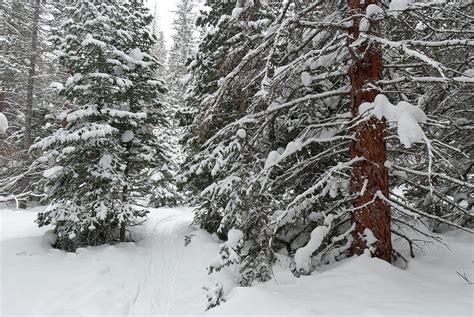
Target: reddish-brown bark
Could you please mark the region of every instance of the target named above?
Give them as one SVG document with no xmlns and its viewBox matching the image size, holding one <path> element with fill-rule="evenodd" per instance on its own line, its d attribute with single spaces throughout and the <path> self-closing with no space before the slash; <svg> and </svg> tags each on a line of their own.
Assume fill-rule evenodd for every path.
<svg viewBox="0 0 474 317">
<path fill-rule="evenodd" d="M 387 169 L 384 165 L 386 158 L 386 145 L 384 139 L 385 122 L 372 117 L 368 122 L 357 125 L 352 130 L 356 140 L 352 142 L 350 149 L 351 158 L 361 157 L 365 160 L 353 165 L 351 183 L 351 192 L 357 196 L 353 201 L 353 206 L 358 209 L 352 213 L 352 221 L 355 225 L 351 250 L 355 254 L 362 254 L 367 247 L 363 235 L 365 229 L 370 229 L 378 241 L 372 245 L 376 248 L 371 254 L 390 263 L 392 250 L 390 224 L 391 219 L 390 212 L 390 206 L 383 200 L 375 196 L 378 191 L 387 197 L 389 193 L 389 179 Z M 382 57 L 379 48 L 373 45 L 368 46 L 366 42 L 361 44 L 353 49 L 353 60 L 348 73 L 351 82 L 352 116 L 356 117 L 359 113 L 359 106 L 364 102 L 372 102 L 377 94 L 377 90 L 362 89 L 369 83 L 373 83 L 381 79 L 382 69 Z M 359 37 L 359 24 L 360 18 L 356 13 L 364 13 L 366 8 L 370 4 L 376 4 L 377 0 L 348 0 L 349 9 L 352 16 L 352 26 L 349 31 L 349 46 Z M 371 23 L 371 32 L 378 32 L 376 22 Z M 361 193 L 364 183 L 367 179 L 367 185 L 365 191 Z M 374 203 L 368 203 L 375 198 Z"/>
</svg>

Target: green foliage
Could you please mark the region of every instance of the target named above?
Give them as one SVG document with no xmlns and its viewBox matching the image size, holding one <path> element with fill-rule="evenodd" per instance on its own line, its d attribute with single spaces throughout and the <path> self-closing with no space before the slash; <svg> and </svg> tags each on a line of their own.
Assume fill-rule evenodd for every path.
<svg viewBox="0 0 474 317">
<path fill-rule="evenodd" d="M 152 19 L 140 1 L 109 3 L 81 2 L 69 9 L 71 18 L 64 24 L 62 33 L 54 39 L 60 51 L 59 61 L 70 75 L 60 93 L 68 102 L 68 109 L 59 116 L 63 127 L 34 145 L 45 152 L 39 160 L 56 162 L 55 170 L 48 172 L 48 199 L 52 202 L 44 213 L 40 213 L 37 221 L 40 226 L 53 224 L 57 235 L 56 247 L 72 251 L 79 246 L 103 244 L 118 240 L 126 240 L 126 228 L 148 213 L 144 205 L 150 190 L 167 183 L 170 179 L 153 177 L 153 173 L 167 164 L 167 149 L 157 143 L 158 138 L 154 135 L 156 128 L 166 125 L 162 111 L 161 97 L 165 91 L 163 82 L 156 78 L 157 60 L 149 53 L 155 42 L 148 27 Z"/>
</svg>

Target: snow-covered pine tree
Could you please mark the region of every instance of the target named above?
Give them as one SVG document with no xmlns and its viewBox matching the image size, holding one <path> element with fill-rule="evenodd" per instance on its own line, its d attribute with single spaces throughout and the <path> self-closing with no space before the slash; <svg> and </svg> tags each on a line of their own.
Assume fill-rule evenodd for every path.
<svg viewBox="0 0 474 317">
<path fill-rule="evenodd" d="M 167 50 L 165 44 L 165 40 L 163 31 L 158 30 L 154 32 L 154 34 L 157 39 L 153 51 L 154 56 L 158 60 L 159 66 L 157 71 L 157 75 L 164 78 L 166 75 L 167 54 Z"/>
<path fill-rule="evenodd" d="M 11 127 L 2 142 L 2 149 L 5 169 L 0 172 L 0 195 L 4 196 L 5 200 L 16 200 L 17 205 L 25 207 L 28 201 L 42 199 L 44 190 L 44 181 L 41 170 L 45 167 L 33 163 L 37 157 L 38 153 L 28 152 L 30 143 L 36 138 L 46 136 L 55 125 L 53 118 L 58 108 L 62 104 L 62 100 L 55 95 L 53 90 L 50 86 L 51 82 L 60 80 L 62 76 L 55 65 L 53 47 L 48 38 L 61 22 L 62 16 L 59 3 L 3 1 L 1 10 L 3 27 L 2 55 L 0 59 L 0 78 L 2 90 L 2 107 L 9 118 Z"/>
<path fill-rule="evenodd" d="M 141 51 L 153 57 L 155 63 L 143 68 L 145 64 L 139 65 L 130 78 L 134 84 L 127 93 L 130 97 L 130 104 L 134 103 L 133 109 L 139 110 L 147 113 L 147 119 L 144 126 L 134 132 L 140 134 L 127 146 L 131 148 L 129 161 L 134 162 L 134 157 L 139 157 L 135 167 L 136 176 L 141 173 L 141 177 L 134 177 L 136 183 L 133 187 L 141 197 L 147 197 L 150 206 L 157 207 L 168 205 L 175 205 L 180 198 L 174 183 L 174 155 L 175 151 L 170 133 L 171 119 L 168 113 L 168 104 L 164 101 L 168 92 L 164 89 L 164 84 L 160 75 L 163 64 L 163 55 L 158 58 L 156 48 L 160 45 L 164 45 L 162 34 L 160 43 L 153 29 L 149 30 L 148 26 L 153 25 L 153 18 L 149 13 L 147 8 L 139 1 L 134 0 L 125 3 L 127 20 L 125 23 L 128 27 L 128 31 L 138 36 L 139 42 L 135 39 L 131 44 L 131 48 L 137 48 Z M 134 150 L 134 142 L 139 142 L 137 143 Z M 136 150 L 145 152 L 140 154 Z M 161 54 L 166 54 L 164 49 Z"/>
<path fill-rule="evenodd" d="M 472 27 L 473 19 L 465 16 L 465 12 L 472 10 L 473 6 L 470 2 L 449 3 L 431 3 L 427 5 L 393 1 L 381 5 L 386 15 L 383 32 L 390 42 L 380 44 L 384 47 L 385 58 L 383 87 L 390 99 L 404 100 L 415 104 L 427 114 L 427 121 L 424 125 L 424 131 L 432 146 L 431 155 L 422 154 L 430 149 L 423 148 L 415 144 L 409 148 L 395 145 L 389 140 L 390 174 L 393 188 L 400 185 L 404 190 L 404 195 L 391 191 L 394 201 L 408 205 L 429 215 L 439 217 L 464 226 L 472 226 L 473 221 L 472 212 L 472 161 L 473 153 L 472 129 L 467 118 L 472 118 L 472 111 L 469 106 L 474 100 L 471 92 L 474 79 L 473 64 L 469 56 L 472 49 Z M 409 238 L 402 232 L 415 230 L 407 217 L 395 209 L 402 217 L 396 217 L 392 224 L 394 234 L 403 239 Z M 436 231 L 447 225 L 433 218 L 429 227 Z M 410 246 L 421 248 L 418 242 L 408 241 Z M 408 42 L 404 48 L 398 43 Z"/>
<path fill-rule="evenodd" d="M 79 1 L 76 6 L 69 8 L 71 18 L 63 25 L 63 33 L 55 40 L 61 52 L 60 62 L 70 75 L 60 93 L 68 100 L 69 109 L 63 112 L 59 117 L 64 127 L 33 145 L 45 151 L 42 160 L 55 160 L 56 166 L 44 172 L 48 178 L 50 206 L 44 212 L 39 214 L 37 221 L 40 226 L 54 224 L 57 239 L 54 246 L 66 250 L 75 250 L 78 246 L 102 244 L 125 239 L 126 228 L 147 212 L 138 199 L 147 188 L 146 166 L 166 164 L 165 150 L 154 145 L 153 128 L 162 123 L 159 100 L 160 94 L 164 92 L 163 83 L 155 78 L 156 61 L 149 53 L 154 42 L 148 25 L 151 19 L 139 1 L 120 3 Z"/>
<path fill-rule="evenodd" d="M 178 112 L 184 101 L 184 97 L 185 89 L 183 80 L 187 72 L 186 68 L 189 60 L 192 56 L 195 49 L 195 39 L 194 35 L 195 27 L 195 8 L 193 0 L 179 0 L 176 5 L 176 9 L 174 12 L 174 19 L 172 23 L 173 31 L 172 39 L 173 43 L 169 53 L 169 57 L 167 67 L 167 81 L 170 87 L 167 99 L 171 107 L 175 109 L 175 112 Z"/>
<path fill-rule="evenodd" d="M 229 17 L 235 5 L 231 2 L 227 1 L 207 1 L 206 5 L 212 9 L 208 11 L 201 11 L 201 15 L 196 20 L 196 25 L 205 33 L 200 40 L 199 46 L 191 64 L 189 65 L 188 74 L 186 81 L 187 87 L 184 105 L 181 116 L 180 123 L 188 128 L 184 140 L 186 142 L 194 136 L 194 131 L 193 121 L 196 115 L 202 107 L 201 103 L 210 95 L 217 90 L 220 67 L 224 64 L 226 50 L 231 46 L 225 42 L 232 37 L 235 30 L 220 28 L 219 25 L 225 25 L 227 21 L 218 21 L 222 17 Z M 187 144 L 187 151 L 191 151 L 195 147 Z"/>
<path fill-rule="evenodd" d="M 186 118 L 184 107 L 185 86 L 183 81 L 186 74 L 186 67 L 195 49 L 195 7 L 194 0 L 178 0 L 172 24 L 173 28 L 172 44 L 166 66 L 166 77 L 169 90 L 166 96 L 166 114 L 171 125 L 168 129 L 159 132 L 166 136 L 163 141 L 168 143 L 173 150 L 170 154 L 172 158 L 169 168 L 170 173 L 175 177 L 177 175 L 179 167 L 184 160 L 184 156 L 180 139 L 182 138 L 184 122 Z M 182 200 L 182 198 L 178 195 L 174 195 L 174 197 L 170 197 L 172 204 Z M 157 207 L 161 205 L 154 201 L 153 205 Z"/>
<path fill-rule="evenodd" d="M 167 114 L 167 105 L 164 99 L 167 92 L 164 88 L 164 84 L 160 73 L 164 66 L 160 61 L 164 56 L 157 57 L 155 49 L 160 42 L 149 25 L 153 26 L 153 17 L 141 1 L 133 0 L 124 3 L 127 31 L 134 35 L 133 41 L 126 45 L 125 51 L 135 51 L 146 54 L 143 63 L 137 65 L 135 69 L 130 68 L 128 75 L 133 85 L 126 92 L 130 107 L 135 112 L 147 112 L 147 118 L 142 126 L 137 128 L 129 127 L 129 131 L 135 134 L 132 141 L 127 143 L 129 167 L 127 171 L 131 176 L 132 183 L 129 192 L 138 197 L 146 197 L 151 206 L 157 207 L 176 203 L 178 196 L 171 167 L 173 163 L 173 150 L 172 145 L 169 141 L 169 134 L 162 133 L 170 128 L 170 119 Z M 163 38 L 161 38 L 161 45 L 164 45 Z"/>
<path fill-rule="evenodd" d="M 155 3 L 153 14 L 152 30 L 153 34 L 156 38 L 155 44 L 153 47 L 152 52 L 153 56 L 157 59 L 158 63 L 157 76 L 163 79 L 166 75 L 166 69 L 167 57 L 168 53 L 166 48 L 164 34 L 162 30 L 160 29 L 159 24 L 158 2 Z"/>
<path fill-rule="evenodd" d="M 449 93 L 450 88 L 463 93 L 472 81 L 471 66 L 463 57 L 473 44 L 466 29 L 470 22 L 458 18 L 473 4 L 453 3 L 431 3 L 427 5 L 405 1 L 393 1 L 388 3 L 321 1 L 285 4 L 279 15 L 267 29 L 263 40 L 241 58 L 207 99 L 212 110 L 233 97 L 228 93 L 240 78 L 246 78 L 250 59 L 266 61 L 258 71 L 261 89 L 252 97 L 245 116 L 234 117 L 218 127 L 199 149 L 191 172 L 202 176 L 206 169 L 217 172 L 200 180 L 215 202 L 224 197 L 220 209 L 202 203 L 199 215 L 219 214 L 213 228 L 223 227 L 229 216 L 233 221 L 229 237 L 211 268 L 238 263 L 243 274 L 242 283 L 249 284 L 253 278 L 270 277 L 270 273 L 245 275 L 250 262 L 254 268 L 268 272 L 268 260 L 275 252 L 279 258 L 289 254 L 294 274 L 309 274 L 316 266 L 369 250 L 373 255 L 389 261 L 401 255 L 391 248 L 391 239 L 401 237 L 414 248 L 418 239 L 439 240 L 425 220 L 472 232 L 472 212 L 452 199 L 456 191 L 463 192 L 466 201 L 473 186 L 468 174 L 456 172 L 457 159 L 470 160 L 472 147 L 449 139 L 455 135 L 465 139 L 470 130 L 461 118 L 449 125 L 448 116 L 469 116 L 463 102 L 470 99 L 469 93 L 454 99 Z M 226 193 L 236 194 L 235 180 L 246 190 L 235 205 L 227 205 Z M 198 123 L 214 120 L 216 113 L 207 112 Z M 396 194 L 402 184 L 406 195 Z M 236 174 L 236 168 L 253 172 Z M 257 213 L 247 206 L 258 206 Z M 405 30 L 410 24 L 415 30 Z M 222 100 L 214 96 L 228 96 Z"/>
<path fill-rule="evenodd" d="M 260 90 L 259 70 L 266 63 L 256 56 L 249 57 L 244 65 L 246 74 L 236 77 L 234 69 L 241 61 L 242 56 L 259 45 L 265 36 L 264 32 L 274 17 L 269 7 L 260 2 L 250 3 L 218 2 L 212 4 L 212 9 L 207 16 L 200 18 L 199 23 L 209 29 L 204 36 L 195 59 L 191 65 L 191 87 L 187 97 L 187 106 L 197 114 L 190 129 L 195 135 L 188 140 L 187 147 L 189 156 L 184 177 L 189 189 L 195 192 L 198 207 L 195 222 L 210 232 L 215 233 L 223 239 L 227 239 L 229 229 L 238 224 L 254 222 L 255 227 L 262 223 L 259 218 L 261 204 L 259 195 L 244 200 L 248 186 L 248 180 L 254 173 L 254 163 L 256 150 L 251 147 L 243 147 L 246 142 L 246 131 L 242 130 L 229 134 L 220 135 L 218 139 L 212 137 L 221 128 L 245 115 L 252 101 L 250 98 Z M 256 277 L 262 280 L 268 279 L 269 269 L 261 269 L 249 261 L 243 271 L 244 276 L 249 275 L 248 281 Z M 228 252 L 233 252 L 231 246 L 224 246 L 223 257 L 211 266 L 210 271 L 219 270 L 224 263 L 233 262 Z M 257 252 L 254 257 L 261 257 L 259 264 L 273 261 L 272 255 Z M 225 85 L 225 91 L 218 88 Z M 258 243 L 266 243 L 262 238 Z M 246 211 L 245 213 L 236 212 L 237 210 Z"/>
</svg>

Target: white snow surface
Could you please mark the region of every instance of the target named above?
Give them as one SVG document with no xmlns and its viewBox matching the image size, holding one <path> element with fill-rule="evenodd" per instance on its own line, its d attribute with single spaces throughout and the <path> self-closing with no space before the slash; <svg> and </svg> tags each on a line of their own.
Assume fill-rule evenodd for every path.
<svg viewBox="0 0 474 317">
<path fill-rule="evenodd" d="M 133 242 L 78 249 L 74 254 L 53 249 L 49 244 L 48 228 L 39 228 L 33 222 L 42 207 L 25 210 L 4 209 L 0 206 L 0 229 L 1 290 L 0 315 L 6 317 L 15 315 L 32 316 L 127 316 L 208 315 L 227 316 L 231 315 L 308 316 L 387 316 L 473 316 L 473 288 L 457 275 L 456 270 L 473 281 L 473 236 L 463 232 L 455 231 L 443 235 L 444 242 L 449 244 L 450 249 L 438 246 L 427 246 L 426 252 L 411 260 L 406 271 L 385 262 L 363 255 L 323 267 L 309 276 L 294 277 L 285 266 L 286 260 L 282 256 L 280 264 L 274 266 L 275 279 L 246 288 L 235 286 L 235 271 L 226 269 L 212 275 L 207 274 L 206 267 L 218 252 L 221 241 L 201 230 L 195 230 L 190 226 L 193 216 L 190 208 L 169 208 L 151 209 L 149 220 L 132 234 L 137 242 Z M 219 280 L 223 283 L 226 302 L 206 312 L 206 291 L 202 287 L 212 288 Z M 395 241 L 398 251 L 408 258 L 408 251 L 402 242 Z M 191 244 L 184 246 L 184 235 L 191 235 Z"/>
</svg>

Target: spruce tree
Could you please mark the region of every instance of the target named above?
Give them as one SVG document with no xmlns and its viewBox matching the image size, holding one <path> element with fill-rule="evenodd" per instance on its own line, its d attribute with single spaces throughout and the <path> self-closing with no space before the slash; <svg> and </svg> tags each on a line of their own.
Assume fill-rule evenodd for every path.
<svg viewBox="0 0 474 317">
<path fill-rule="evenodd" d="M 251 106 L 250 98 L 260 90 L 259 73 L 255 70 L 264 66 L 265 62 L 255 56 L 246 60 L 244 77 L 232 78 L 235 67 L 239 65 L 242 55 L 258 46 L 264 37 L 264 31 L 274 17 L 268 7 L 259 3 L 243 6 L 230 2 L 213 3 L 211 12 L 197 21 L 208 29 L 202 40 L 195 58 L 190 67 L 192 79 L 186 102 L 188 109 L 195 113 L 195 118 L 189 129 L 190 136 L 186 145 L 189 155 L 184 176 L 188 189 L 195 193 L 198 207 L 194 223 L 226 240 L 229 230 L 234 226 L 250 236 L 255 227 L 248 227 L 244 224 L 253 223 L 256 227 L 263 223 L 261 219 L 261 195 L 247 194 L 248 184 L 247 180 L 254 175 L 254 161 L 259 152 L 248 146 L 245 129 L 214 135 L 225 125 L 241 118 Z M 245 262 L 242 269 L 243 283 L 249 282 L 256 278 L 262 280 L 269 279 L 270 263 L 274 260 L 272 255 L 252 247 L 248 252 L 261 260 L 256 264 L 250 261 Z M 222 257 L 211 265 L 210 271 L 219 270 L 223 265 L 231 263 L 236 258 L 229 255 L 233 248 L 224 246 L 221 253 Z M 265 239 L 259 239 L 256 244 L 266 244 Z M 226 90 L 219 89 L 225 84 Z"/>
<path fill-rule="evenodd" d="M 153 13 L 152 31 L 154 36 L 156 37 L 156 41 L 154 46 L 152 50 L 153 56 L 157 59 L 158 63 L 157 76 L 161 78 L 166 76 L 166 68 L 167 58 L 168 52 L 167 52 L 165 40 L 163 31 L 159 28 L 159 21 L 158 2 L 155 2 Z"/>
<path fill-rule="evenodd" d="M 0 194 L 21 207 L 26 207 L 28 202 L 34 200 L 42 201 L 44 197 L 44 180 L 42 176 L 42 170 L 45 164 L 38 164 L 34 163 L 38 156 L 38 152 L 29 152 L 30 144 L 37 138 L 46 136 L 58 124 L 54 119 L 64 100 L 54 93 L 51 83 L 62 79 L 63 75 L 59 72 L 54 60 L 56 55 L 48 38 L 59 26 L 63 18 L 61 10 L 62 4 L 56 3 L 5 1 L 1 3 L 1 32 L 4 39 L 1 44 L 0 71 L 1 107 L 9 119 L 11 127 L 8 132 L 2 139 L 2 155 L 4 159 L 4 170 L 0 171 Z"/>
<path fill-rule="evenodd" d="M 55 246 L 65 250 L 74 250 L 79 246 L 94 245 L 129 239 L 126 235 L 127 227 L 146 214 L 147 210 L 141 205 L 141 199 L 150 186 L 148 168 L 166 164 L 165 149 L 156 145 L 153 130 L 163 123 L 161 112 L 160 97 L 164 90 L 162 81 L 155 78 L 157 63 L 150 53 L 151 48 L 154 43 L 149 26 L 151 18 L 139 0 L 120 4 L 113 2 L 95 2 L 81 1 L 75 7 L 71 7 L 70 18 L 63 26 L 63 33 L 55 40 L 61 52 L 59 61 L 69 74 L 61 93 L 68 101 L 68 109 L 58 117 L 64 123 L 62 128 L 35 144 L 35 148 L 40 148 L 44 151 L 43 160 L 54 160 L 56 166 L 45 172 L 49 185 L 48 199 L 52 202 L 45 212 L 39 214 L 37 221 L 40 226 L 53 224 L 57 235 Z"/>
<path fill-rule="evenodd" d="M 195 21 L 194 4 L 193 0 L 178 0 L 176 8 L 174 12 L 172 43 L 172 46 L 169 53 L 169 57 L 167 67 L 167 80 L 170 86 L 170 90 L 167 96 L 168 101 L 173 108 L 178 108 L 174 111 L 178 111 L 184 101 L 184 97 L 185 89 L 183 80 L 187 72 L 186 67 L 188 60 L 192 57 L 195 46 L 194 29 L 195 31 Z"/>
<path fill-rule="evenodd" d="M 169 51 L 169 57 L 166 59 L 167 52 L 164 45 L 163 33 L 159 31 L 156 24 L 154 28 L 159 40 L 155 48 L 155 53 L 163 62 L 166 61 L 166 66 L 164 69 L 167 84 L 169 89 L 166 95 L 165 114 L 169 123 L 168 127 L 156 131 L 160 138 L 160 143 L 165 144 L 170 149 L 169 154 L 169 163 L 165 168 L 156 173 L 158 179 L 175 179 L 180 165 L 184 159 L 180 139 L 182 135 L 183 106 L 185 93 L 184 78 L 186 74 L 186 66 L 188 59 L 192 56 L 195 41 L 194 36 L 194 3 L 190 0 L 180 0 L 174 12 L 175 16 L 173 23 L 172 47 Z M 154 207 L 159 207 L 165 205 L 175 205 L 183 201 L 183 197 L 178 192 L 176 186 L 169 183 L 170 186 L 159 186 L 154 190 L 149 204 Z"/>
<path fill-rule="evenodd" d="M 473 186 L 469 176 L 472 148 L 466 137 L 470 130 L 460 116 L 470 115 L 463 103 L 469 100 L 468 86 L 472 81 L 471 66 L 465 57 L 471 46 L 466 30 L 470 22 L 458 17 L 473 4 L 451 3 L 432 3 L 428 5 L 405 2 L 402 7 L 395 7 L 388 2 L 317 2 L 270 4 L 278 14 L 262 31 L 263 37 L 228 68 L 215 87 L 212 77 L 203 77 L 195 87 L 212 87 L 198 105 L 194 123 L 203 130 L 194 129 L 194 140 L 198 140 L 188 175 L 197 191 L 201 190 L 197 222 L 211 232 L 227 232 L 219 255 L 211 265 L 211 271 L 233 263 L 241 267 L 243 284 L 270 277 L 272 258 L 289 256 L 291 270 L 296 274 L 310 274 L 316 266 L 366 252 L 387 261 L 407 259 L 391 246 L 392 238 L 406 239 L 413 257 L 420 241 L 441 241 L 432 228 L 458 228 L 471 232 L 472 215 L 468 192 Z M 238 105 L 242 94 L 241 83 L 246 83 L 245 90 L 253 93 L 246 98 L 245 112 L 238 115 L 225 105 Z M 237 8 L 250 8 L 252 1 L 238 1 Z M 258 84 L 250 84 L 249 73 L 257 74 Z M 459 91 L 459 98 L 453 98 L 448 91 Z M 222 33 L 222 28 L 214 28 L 215 37 Z M 404 186 L 404 195 L 399 194 L 400 186 Z M 247 274 L 249 266 L 254 273 Z"/>
</svg>

